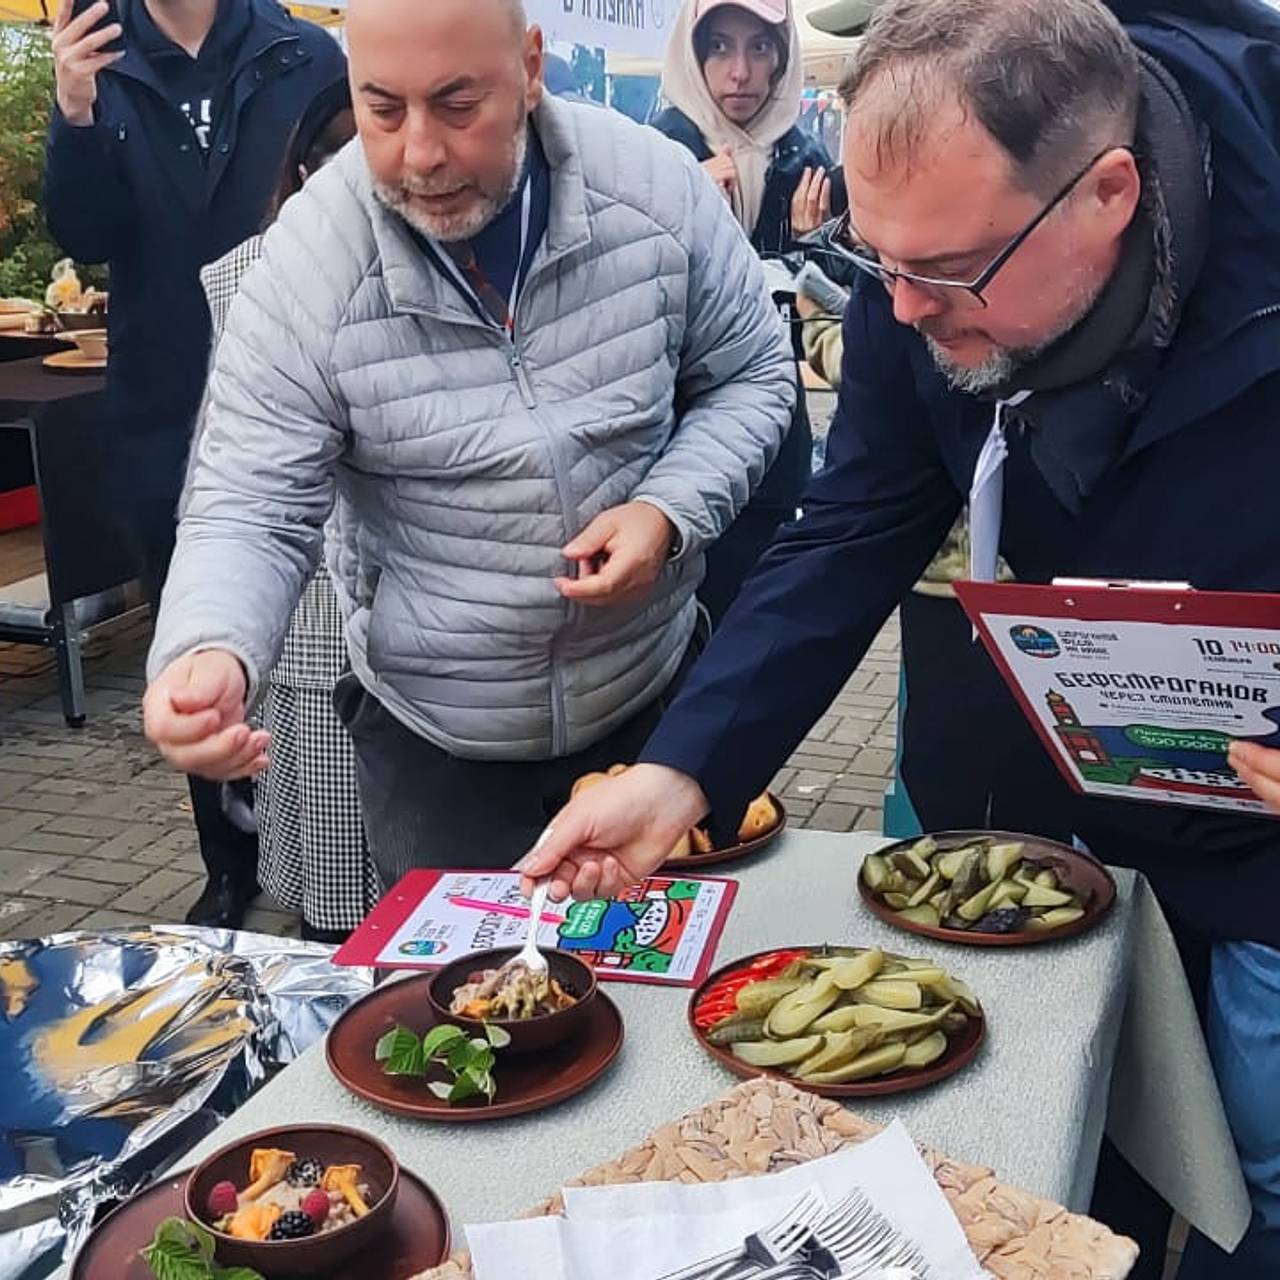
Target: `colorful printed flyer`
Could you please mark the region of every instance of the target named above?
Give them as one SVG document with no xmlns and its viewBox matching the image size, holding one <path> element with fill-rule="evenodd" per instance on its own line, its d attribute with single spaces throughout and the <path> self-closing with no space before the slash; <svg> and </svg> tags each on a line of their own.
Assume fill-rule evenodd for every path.
<svg viewBox="0 0 1280 1280">
<path fill-rule="evenodd" d="M 635 981 L 695 987 L 707 974 L 738 886 L 735 881 L 714 877 L 683 878 L 656 874 L 615 899 L 569 902 L 549 907 L 539 928 L 539 945 L 573 951 L 593 966 L 601 980 Z M 469 952 L 522 945 L 528 928 L 528 904 L 519 891 L 519 876 L 512 872 L 416 870 L 407 874 L 385 897 L 335 957 L 336 964 L 431 970 Z"/>
<path fill-rule="evenodd" d="M 1234 737 L 1280 747 L 1280 596 L 1212 593 L 1137 584 L 1056 584 L 1051 587 L 1010 584 L 959 583 L 956 591 L 995 661 L 1069 783 L 1081 793 L 1261 815 L 1270 813 L 1230 767 L 1226 752 Z"/>
</svg>

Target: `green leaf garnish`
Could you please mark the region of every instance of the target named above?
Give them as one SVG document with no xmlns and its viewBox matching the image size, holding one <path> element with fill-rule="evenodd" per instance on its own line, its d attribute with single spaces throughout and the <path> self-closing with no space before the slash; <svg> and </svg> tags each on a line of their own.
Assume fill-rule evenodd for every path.
<svg viewBox="0 0 1280 1280">
<path fill-rule="evenodd" d="M 484 1090 L 478 1085 L 469 1072 L 465 1072 L 459 1076 L 449 1092 L 446 1100 L 451 1104 L 465 1101 L 484 1094 Z"/>
<path fill-rule="evenodd" d="M 418 1044 L 418 1037 L 409 1029 L 400 1025 L 396 1025 L 379 1039 L 375 1047 L 375 1061 L 386 1061 L 412 1051 Z"/>
<path fill-rule="evenodd" d="M 213 1259 L 214 1242 L 212 1236 L 202 1227 L 185 1219 L 167 1218 L 159 1224 L 152 1242 L 139 1252 L 158 1280 L 264 1280 L 260 1273 L 248 1268 L 222 1268 Z"/>
<path fill-rule="evenodd" d="M 455 1042 L 466 1040 L 465 1033 L 459 1028 L 450 1024 L 442 1024 L 430 1030 L 423 1041 L 423 1050 L 427 1059 L 434 1059 L 438 1057 L 441 1050 L 451 1045 Z"/>
<path fill-rule="evenodd" d="M 426 1076 L 435 1065 L 443 1068 L 452 1078 L 450 1082 L 428 1081 L 428 1087 L 434 1095 L 451 1104 L 482 1096 L 491 1102 L 497 1093 L 492 1073 L 496 1058 L 495 1050 L 510 1043 L 510 1036 L 504 1029 L 485 1024 L 485 1037 L 469 1038 L 457 1027 L 444 1023 L 434 1028 L 422 1039 L 409 1029 L 398 1025 L 383 1035 L 375 1044 L 374 1059 L 381 1062 L 386 1075 Z M 182 1276 L 173 1276 L 162 1280 L 198 1280 Z"/>
<path fill-rule="evenodd" d="M 422 1076 L 426 1074 L 427 1064 L 420 1038 L 409 1029 L 402 1026 L 397 1026 L 380 1039 L 375 1049 L 375 1058 L 382 1061 L 384 1073 L 391 1075 Z"/>
</svg>

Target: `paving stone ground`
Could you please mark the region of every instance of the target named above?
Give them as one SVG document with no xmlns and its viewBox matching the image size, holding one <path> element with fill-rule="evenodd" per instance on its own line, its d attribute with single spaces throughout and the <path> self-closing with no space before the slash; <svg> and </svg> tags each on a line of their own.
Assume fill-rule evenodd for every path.
<svg viewBox="0 0 1280 1280">
<path fill-rule="evenodd" d="M 201 889 L 201 867 L 184 780 L 165 767 L 142 736 L 139 709 L 148 626 L 143 618 L 98 633 L 86 648 L 88 720 L 82 729 L 67 728 L 62 716 L 50 654 L 27 646 L 0 645 L 0 939 L 39 936 L 64 929 L 106 927 L 136 922 L 179 922 Z M 892 770 L 896 723 L 897 631 L 892 622 L 856 673 L 774 782 L 796 825 L 838 831 L 880 829 L 884 787 Z M 273 933 L 296 933 L 296 920 L 264 899 L 252 910 L 246 927 Z"/>
</svg>

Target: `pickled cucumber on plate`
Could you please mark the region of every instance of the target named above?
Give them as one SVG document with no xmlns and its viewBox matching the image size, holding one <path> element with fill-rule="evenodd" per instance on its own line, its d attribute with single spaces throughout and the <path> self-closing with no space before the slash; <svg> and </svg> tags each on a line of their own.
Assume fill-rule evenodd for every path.
<svg viewBox="0 0 1280 1280">
<path fill-rule="evenodd" d="M 954 1040 L 964 1035 L 983 1012 L 969 987 L 934 961 L 901 956 L 878 948 L 819 948 L 793 958 L 782 973 L 739 985 L 731 999 L 734 1011 L 709 1024 L 700 1023 L 705 1039 L 750 1067 L 784 1072 L 802 1085 L 846 1084 L 895 1073 L 923 1070 L 944 1057 Z M 700 1007 L 724 1009 L 726 1002 L 714 986 L 704 994 Z M 729 973 L 723 982 L 734 985 L 735 973 Z"/>
<path fill-rule="evenodd" d="M 1054 864 L 1028 857 L 1023 842 L 978 839 L 943 849 L 933 837 L 925 837 L 909 846 L 866 857 L 860 874 L 866 888 L 905 923 L 983 934 L 1045 933 L 1082 920 L 1089 904 L 1089 894 L 1072 889 Z"/>
</svg>

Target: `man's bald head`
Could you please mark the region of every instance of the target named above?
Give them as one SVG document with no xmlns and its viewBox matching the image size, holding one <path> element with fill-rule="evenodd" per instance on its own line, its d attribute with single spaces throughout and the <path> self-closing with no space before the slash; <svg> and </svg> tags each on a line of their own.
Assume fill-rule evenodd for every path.
<svg viewBox="0 0 1280 1280">
<path fill-rule="evenodd" d="M 469 7 L 479 10 L 491 9 L 503 15 L 508 23 L 511 35 L 517 43 L 521 42 L 528 28 L 528 23 L 523 0 L 471 0 Z M 359 30 L 368 17 L 387 19 L 392 16 L 395 10 L 407 7 L 393 0 L 348 0 L 348 7 L 346 25 L 349 43 L 353 22 Z M 413 3 L 409 7 L 423 9 L 433 8 L 443 0 L 430 0 L 429 4 Z"/>
<path fill-rule="evenodd" d="M 542 37 L 538 28 L 526 28 L 521 0 L 351 0 L 347 25 L 351 80 L 358 128 L 368 164 L 381 199 L 424 233 L 444 241 L 470 237 L 495 217 L 518 186 L 525 151 L 528 116 L 542 98 Z"/>
</svg>

